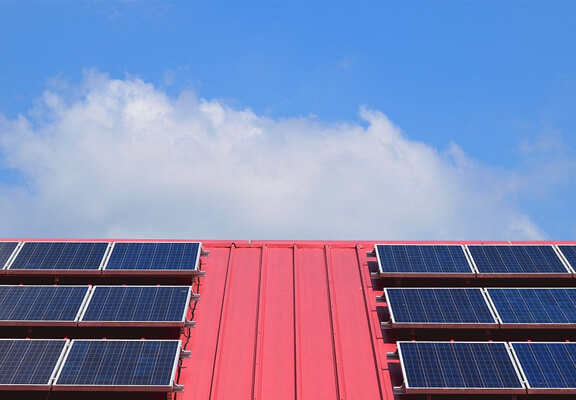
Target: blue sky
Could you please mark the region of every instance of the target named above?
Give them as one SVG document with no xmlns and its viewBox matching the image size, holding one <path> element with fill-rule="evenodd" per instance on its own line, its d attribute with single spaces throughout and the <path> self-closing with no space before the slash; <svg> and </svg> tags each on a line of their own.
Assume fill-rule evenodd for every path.
<svg viewBox="0 0 576 400">
<path fill-rule="evenodd" d="M 576 39 L 576 2 L 421 1 L 399 2 L 353 1 L 196 1 L 188 2 L 146 1 L 22 2 L 0 1 L 0 134 L 3 138 L 0 180 L 4 193 L 5 212 L 13 214 L 24 204 L 40 216 L 61 204 L 45 187 L 72 180 L 64 171 L 74 163 L 54 167 L 64 156 L 30 167 L 31 148 L 44 145 L 48 154 L 59 154 L 63 142 L 45 143 L 46 134 L 57 136 L 70 128 L 69 117 L 91 101 L 119 101 L 120 107 L 129 107 L 125 96 L 118 100 L 114 82 L 140 99 L 164 95 L 167 108 L 195 110 L 211 121 L 212 147 L 227 144 L 215 139 L 223 127 L 214 122 L 216 107 L 233 121 L 249 111 L 253 130 L 263 129 L 267 145 L 276 148 L 278 140 L 302 140 L 305 148 L 325 148 L 342 142 L 336 153 L 343 154 L 337 181 L 324 188 L 325 198 L 313 190 L 335 174 L 327 166 L 333 154 L 322 160 L 322 165 L 304 162 L 315 156 L 304 151 L 278 152 L 275 159 L 259 161 L 268 168 L 279 168 L 281 179 L 259 177 L 252 152 L 239 164 L 264 188 L 282 181 L 285 201 L 300 205 L 290 212 L 304 215 L 297 225 L 282 228 L 287 222 L 276 215 L 285 211 L 254 212 L 251 202 L 262 211 L 273 198 L 255 191 L 254 199 L 229 189 L 235 184 L 219 176 L 221 186 L 208 187 L 209 198 L 224 195 L 240 204 L 230 231 L 211 228 L 232 218 L 211 202 L 194 204 L 205 219 L 198 229 L 175 229 L 160 224 L 161 216 L 144 227 L 137 224 L 138 215 L 123 218 L 120 205 L 125 199 L 146 197 L 145 187 L 128 189 L 117 197 L 108 194 L 119 190 L 102 184 L 99 191 L 111 203 L 108 209 L 79 208 L 57 229 L 50 220 L 6 223 L 1 235 L 67 236 L 142 235 L 233 237 L 244 238 L 373 238 L 576 239 L 575 183 Z M 349 154 L 343 137 L 366 146 L 364 139 L 346 134 L 379 126 L 380 114 L 392 122 L 385 132 L 401 132 L 395 145 L 412 149 L 400 154 L 392 176 L 379 181 L 392 164 L 363 161 L 361 153 Z M 422 187 L 417 171 L 435 170 L 429 163 L 444 163 L 440 170 L 455 176 L 458 183 L 440 182 L 436 174 L 413 207 L 424 209 L 424 214 L 402 210 L 403 196 L 389 200 L 391 191 L 410 198 L 410 187 Z M 304 195 L 297 188 L 302 177 L 289 170 L 289 160 L 319 171 Z M 115 137 L 127 138 L 126 124 L 107 108 Z M 192 135 L 198 133 L 183 111 L 173 124 Z M 222 167 L 219 153 L 201 165 L 203 176 Z M 346 170 L 371 178 L 352 190 Z M 193 174 L 201 167 L 182 157 L 180 168 Z M 165 183 L 165 196 L 188 195 Z M 352 212 L 349 219 L 338 217 L 369 203 L 365 214 Z M 98 169 L 82 172 L 115 175 L 119 171 Z M 72 203 L 53 215 L 61 219 L 73 207 Z M 90 139 L 94 143 L 106 136 L 98 129 Z M 139 210 L 144 213 L 159 204 L 149 201 Z M 86 227 L 97 215 L 102 223 L 92 229 Z M 478 215 L 492 222 L 492 228 L 481 226 Z M 85 190 L 79 184 L 57 192 Z M 332 210 L 324 205 L 342 197 Z M 466 208 L 452 205 L 462 201 L 473 204 Z M 142 159 L 127 162 L 137 170 Z M 301 133 L 283 133 L 295 125 Z M 419 151 L 435 153 L 435 162 Z M 127 144 L 126 151 L 137 153 L 138 149 Z M 162 207 L 181 209 L 159 200 Z M 94 96 L 106 88 L 108 97 Z M 78 122 L 79 136 L 87 124 Z M 391 218 L 397 207 L 402 218 Z M 437 200 L 443 206 L 425 208 Z M 40 173 L 55 167 L 52 176 Z M 310 228 L 310 219 L 323 214 Z M 356 197 L 341 196 L 343 192 L 356 193 Z M 378 206 L 390 210 L 378 214 Z M 165 158 L 175 149 L 165 149 Z M 288 206 L 278 202 L 280 211 Z"/>
</svg>

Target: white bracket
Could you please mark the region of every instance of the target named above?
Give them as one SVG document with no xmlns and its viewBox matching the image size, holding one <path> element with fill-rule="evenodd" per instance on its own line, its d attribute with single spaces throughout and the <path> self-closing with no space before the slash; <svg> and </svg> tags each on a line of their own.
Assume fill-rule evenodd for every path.
<svg viewBox="0 0 576 400">
<path fill-rule="evenodd" d="M 396 394 L 401 395 L 406 393 L 405 387 L 403 383 L 401 386 L 394 386 L 393 389 L 393 393 Z"/>
<path fill-rule="evenodd" d="M 390 329 L 394 328 L 392 327 L 392 323 L 391 321 L 387 321 L 385 322 L 381 322 L 380 327 L 381 325 L 381 329 Z"/>
</svg>

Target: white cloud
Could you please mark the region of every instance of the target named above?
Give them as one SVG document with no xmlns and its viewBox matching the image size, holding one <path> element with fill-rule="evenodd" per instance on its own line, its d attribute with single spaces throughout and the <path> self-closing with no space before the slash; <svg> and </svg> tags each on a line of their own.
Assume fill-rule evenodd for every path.
<svg viewBox="0 0 576 400">
<path fill-rule="evenodd" d="M 4 187 L 0 196 L 1 236 L 94 237 L 160 237 L 264 239 L 535 239 L 545 235 L 512 201 L 519 184 L 513 173 L 489 168 L 470 159 L 456 144 L 443 153 L 424 143 L 410 140 L 382 113 L 365 107 L 360 110 L 366 126 L 350 123 L 326 123 L 312 117 L 275 119 L 258 115 L 248 109 L 234 109 L 220 101 L 198 99 L 193 92 L 184 92 L 176 99 L 138 79 L 114 80 L 92 72 L 80 88 L 45 92 L 35 112 L 12 120 L 0 117 L 0 148 L 4 156 L 4 166 L 19 171 L 26 179 L 27 187 Z"/>
</svg>

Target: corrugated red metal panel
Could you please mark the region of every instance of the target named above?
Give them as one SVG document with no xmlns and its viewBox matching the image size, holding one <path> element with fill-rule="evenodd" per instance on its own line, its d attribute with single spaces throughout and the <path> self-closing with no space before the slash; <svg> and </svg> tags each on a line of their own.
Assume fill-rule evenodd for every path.
<svg viewBox="0 0 576 400">
<path fill-rule="evenodd" d="M 262 273 L 258 328 L 258 340 L 254 386 L 254 399 L 283 399 L 290 400 L 295 398 L 295 364 L 294 307 L 294 299 L 292 295 L 294 288 L 294 265 L 293 248 L 271 248 L 263 247 L 263 269 Z"/>
<path fill-rule="evenodd" d="M 200 291 L 201 297 L 195 312 L 195 321 L 202 321 L 202 329 L 191 329 L 190 347 L 194 349 L 194 359 L 188 359 L 183 363 L 184 367 L 181 372 L 180 382 L 186 382 L 186 393 L 180 396 L 190 399 L 209 399 L 210 395 L 216 351 L 218 342 L 220 326 L 220 316 L 222 312 L 226 281 L 231 252 L 230 243 L 227 248 L 210 246 L 210 256 L 202 260 L 202 268 L 210 271 L 209 277 L 201 279 Z"/>
<path fill-rule="evenodd" d="M 210 252 L 202 267 L 207 273 L 201 284 L 201 298 L 195 314 L 196 326 L 188 348 L 193 355 L 186 363 L 180 381 L 187 388 L 181 396 L 183 400 L 242 398 L 267 399 L 391 399 L 391 385 L 386 385 L 385 366 L 382 362 L 383 340 L 376 337 L 378 322 L 375 306 L 375 293 L 372 289 L 364 252 L 372 249 L 373 243 L 343 242 L 291 241 L 229 243 L 228 248 L 219 241 L 216 246 L 204 240 L 203 247 Z"/>
<path fill-rule="evenodd" d="M 351 399 L 378 399 L 382 398 L 380 385 L 378 361 L 374 352 L 372 333 L 370 329 L 370 315 L 364 295 L 365 288 L 361 273 L 365 266 L 358 265 L 357 249 L 337 249 L 331 250 L 327 246 L 327 251 L 329 262 L 328 268 L 333 295 L 331 305 L 335 323 L 336 342 L 337 354 L 341 354 L 338 361 L 339 383 L 342 398 Z"/>
<path fill-rule="evenodd" d="M 302 399 L 337 398 L 337 388 L 335 361 L 335 356 L 333 350 L 333 336 L 331 318 L 331 307 L 328 290 L 324 253 L 323 247 L 310 248 L 309 247 L 296 250 L 295 277 L 296 352 L 296 376 L 297 398 Z"/>
<path fill-rule="evenodd" d="M 216 399 L 225 399 L 240 398 L 247 399 L 252 397 L 256 341 L 256 324 L 258 312 L 258 305 L 261 263 L 261 250 L 257 248 L 250 248 L 240 249 L 232 248 L 232 252 L 224 295 L 224 303 L 220 317 L 220 326 L 212 381 L 211 398 Z M 198 317 L 198 325 L 202 321 Z"/>
</svg>

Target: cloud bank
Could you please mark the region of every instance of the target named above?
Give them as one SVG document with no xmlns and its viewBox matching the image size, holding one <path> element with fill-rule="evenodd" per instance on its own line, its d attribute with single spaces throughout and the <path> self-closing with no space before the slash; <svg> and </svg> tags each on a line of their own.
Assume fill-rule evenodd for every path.
<svg viewBox="0 0 576 400">
<path fill-rule="evenodd" d="M 406 137 L 383 113 L 367 108 L 359 109 L 363 124 L 323 122 L 313 117 L 275 119 L 228 106 L 224 101 L 199 99 L 193 92 L 183 92 L 175 98 L 139 79 L 113 79 L 91 72 L 79 87 L 46 91 L 32 113 L 12 119 L 0 116 L 0 146 L 3 168 L 17 172 L 20 184 L 4 184 L 0 193 L 1 235 L 5 237 L 111 237 L 272 239 L 537 239 L 546 236 L 514 202 L 522 181 L 511 171 L 494 169 L 474 161 L 453 143 L 445 152 Z"/>
</svg>

